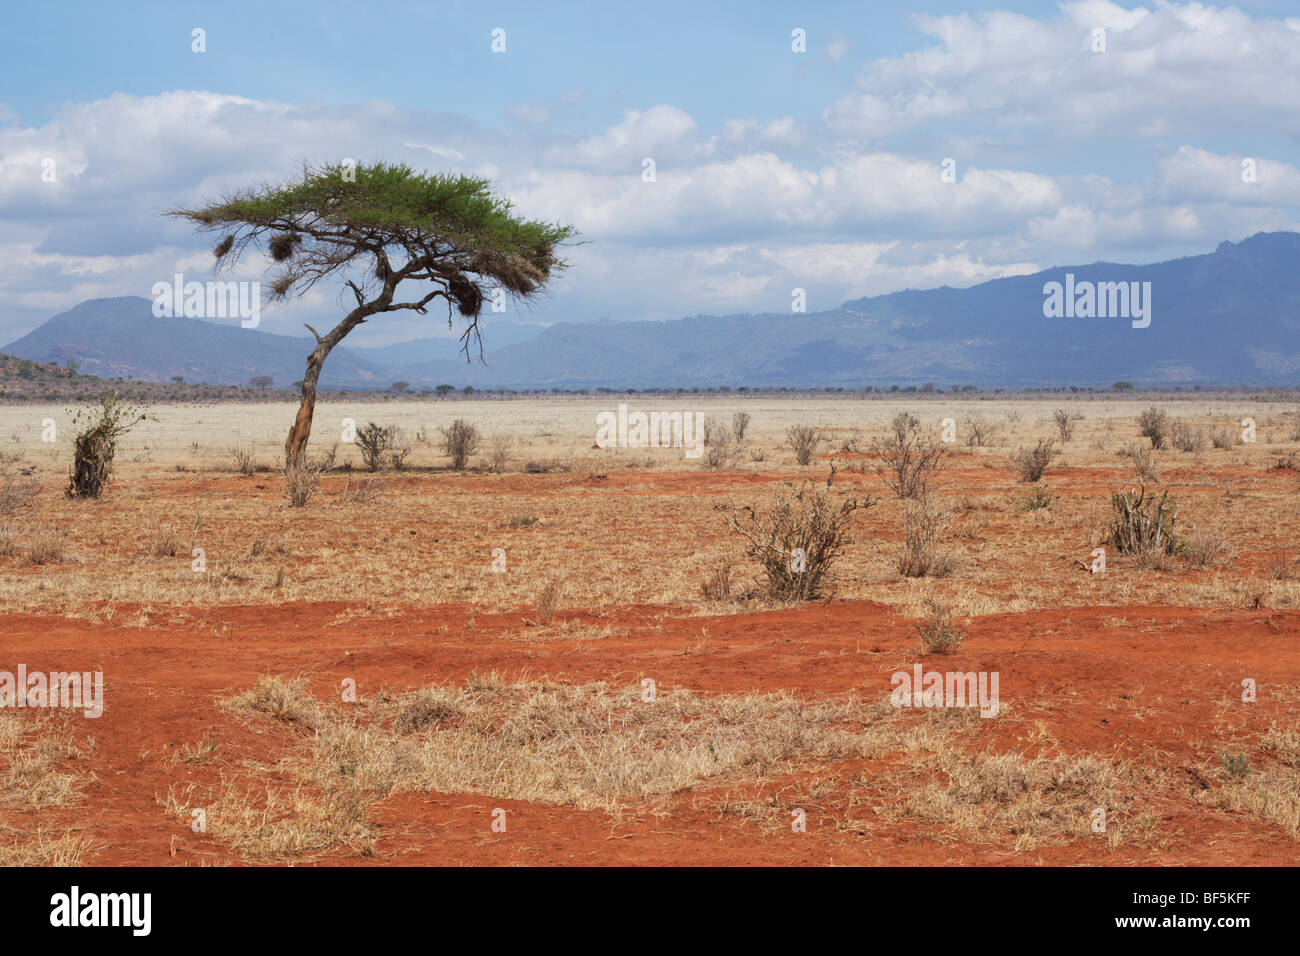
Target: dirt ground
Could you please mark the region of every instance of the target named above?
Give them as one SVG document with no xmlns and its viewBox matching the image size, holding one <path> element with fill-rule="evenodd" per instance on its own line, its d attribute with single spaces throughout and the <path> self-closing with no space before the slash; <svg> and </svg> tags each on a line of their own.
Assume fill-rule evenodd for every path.
<svg viewBox="0 0 1300 956">
<path fill-rule="evenodd" d="M 120 865 L 324 864 L 1290 865 L 1300 856 L 1300 615 L 1295 517 L 1300 472 L 1277 464 L 1298 447 L 1294 409 L 1241 402 L 1239 408 L 1168 404 L 1169 413 L 1208 431 L 1258 418 L 1258 443 L 1160 454 L 1158 484 L 1180 504 L 1180 528 L 1216 533 L 1225 545 L 1203 565 L 1181 555 L 1152 568 L 1110 553 L 1104 575 L 1088 569 L 1110 515 L 1110 493 L 1135 484 L 1119 450 L 1138 438 L 1129 404 L 1091 405 L 1045 476 L 1051 503 L 1037 509 L 1007 461 L 1016 448 L 1051 436 L 1051 404 L 953 405 L 1001 424 L 1001 440 L 983 447 L 956 442 L 935 484 L 954 570 L 942 577 L 899 574 L 905 507 L 863 463 L 892 409 L 793 405 L 767 417 L 757 405 L 749 459 L 717 470 L 670 456 L 593 449 L 584 428 L 596 403 L 558 413 L 501 404 L 483 430 L 513 433 L 517 449 L 504 473 L 452 472 L 428 442 L 405 472 L 330 471 L 305 509 L 287 507 L 276 471 L 236 472 L 220 435 L 172 429 L 123 448 L 114 485 L 97 503 L 64 499 L 58 463 L 68 450 L 15 441 L 7 475 L 31 468 L 32 494 L 0 522 L 0 670 L 103 672 L 103 715 L 93 719 L 72 708 L 0 709 L 0 863 Z M 746 586 L 758 575 L 724 518 L 805 478 L 837 501 L 852 493 L 878 499 L 855 515 L 829 598 L 784 607 L 755 597 L 704 599 L 700 581 L 722 560 Z M 1000 711 L 988 719 L 968 707 L 893 707 L 893 674 L 924 670 L 999 675 Z M 922 654 L 917 629 L 932 601 L 946 605 L 965 640 L 949 654 Z M 790 422 L 819 424 L 828 438 L 808 467 L 796 466 L 782 440 Z M 0 437 L 44 416 L 41 410 L 0 408 Z M 243 409 L 207 409 L 200 414 L 237 434 Z M 548 461 L 547 473 L 523 473 L 526 460 Z M 373 479 L 373 498 L 348 497 Z"/>
</svg>

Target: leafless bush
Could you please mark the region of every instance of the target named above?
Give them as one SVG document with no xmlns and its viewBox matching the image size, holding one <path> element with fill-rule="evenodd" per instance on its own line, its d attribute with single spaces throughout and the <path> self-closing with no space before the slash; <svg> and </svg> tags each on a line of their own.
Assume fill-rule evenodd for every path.
<svg viewBox="0 0 1300 956">
<path fill-rule="evenodd" d="M 809 465 L 821 442 L 821 436 L 815 427 L 807 425 L 793 425 L 787 431 L 787 444 L 793 452 L 797 463 L 802 466 Z"/>
<path fill-rule="evenodd" d="M 1168 417 L 1166 413 L 1152 405 L 1139 414 L 1138 421 L 1140 435 L 1149 439 L 1153 448 L 1158 450 L 1166 448 L 1168 428 Z"/>
<path fill-rule="evenodd" d="M 738 411 L 733 413 L 731 426 L 732 432 L 737 442 L 743 442 L 748 427 L 752 420 L 751 415 L 743 411 Z"/>
<path fill-rule="evenodd" d="M 1168 439 L 1174 448 L 1184 452 L 1201 452 L 1205 445 L 1205 435 L 1202 430 L 1193 428 L 1182 420 L 1176 419 L 1169 424 Z"/>
<path fill-rule="evenodd" d="M 9 522 L 0 522 L 0 557 L 10 557 L 16 553 L 17 547 L 18 534 L 13 524 Z"/>
<path fill-rule="evenodd" d="M 710 601 L 725 601 L 731 599 L 733 586 L 731 574 L 731 565 L 723 559 L 717 562 L 701 583 L 701 594 L 704 599 Z"/>
<path fill-rule="evenodd" d="M 735 440 L 729 428 L 725 427 L 718 427 L 712 437 L 712 443 L 707 446 L 704 457 L 706 467 L 716 469 L 735 467 L 739 460 L 744 450 L 740 442 Z"/>
<path fill-rule="evenodd" d="M 1219 532 L 1203 529 L 1197 529 L 1185 540 L 1185 554 L 1190 564 L 1195 567 L 1209 567 L 1216 563 L 1225 552 L 1227 545 L 1227 539 L 1225 535 Z"/>
<path fill-rule="evenodd" d="M 341 502 L 351 504 L 369 503 L 377 499 L 384 487 L 382 481 L 375 479 L 368 479 L 360 480 L 355 484 L 349 478 L 339 497 Z"/>
<path fill-rule="evenodd" d="M 1158 554 L 1171 555 L 1179 549 L 1179 541 L 1176 531 L 1177 511 L 1166 490 L 1157 503 L 1153 495 L 1148 495 L 1145 481 L 1138 490 L 1112 493 L 1113 518 L 1108 540 L 1118 553 L 1131 555 Z"/>
<path fill-rule="evenodd" d="M 956 561 L 953 555 L 939 550 L 940 539 L 951 522 L 951 514 L 939 510 L 933 496 L 928 493 L 907 501 L 904 516 L 904 548 L 897 559 L 899 573 L 911 578 L 927 576 L 942 577 L 951 573 L 956 567 Z"/>
<path fill-rule="evenodd" d="M 499 474 L 504 473 L 508 468 L 513 442 L 509 435 L 497 434 L 490 438 L 487 455 L 487 468 L 489 472 Z"/>
<path fill-rule="evenodd" d="M 966 443 L 968 447 L 985 447 L 991 443 L 996 432 L 996 426 L 982 420 L 968 417 L 965 421 L 966 431 Z"/>
<path fill-rule="evenodd" d="M 481 439 L 477 428 L 461 419 L 457 419 L 450 426 L 438 429 L 444 438 L 443 445 L 444 451 L 452 460 L 452 468 L 458 471 L 463 470 L 469 458 L 478 451 Z"/>
<path fill-rule="evenodd" d="M 252 476 L 256 471 L 255 453 L 251 447 L 230 447 L 230 453 L 234 459 L 236 471 L 245 476 Z"/>
<path fill-rule="evenodd" d="M 559 581 L 551 580 L 542 588 L 537 599 L 535 609 L 538 621 L 541 625 L 548 625 L 553 621 L 563 597 L 563 586 Z"/>
<path fill-rule="evenodd" d="M 1011 458 L 1021 481 L 1025 483 L 1039 482 L 1053 458 L 1060 453 L 1055 449 L 1053 440 L 1040 440 L 1033 449 L 1021 448 Z"/>
<path fill-rule="evenodd" d="M 788 486 L 790 494 L 776 494 L 770 513 L 760 514 L 752 505 L 733 510 L 726 525 L 748 541 L 746 555 L 758 561 L 766 577 L 768 598 L 780 601 L 812 600 L 821 596 L 832 567 L 850 541 L 848 531 L 852 514 L 857 509 L 870 507 L 875 501 L 848 496 L 836 505 L 825 492 L 805 482 L 798 487 Z"/>
<path fill-rule="evenodd" d="M 182 543 L 176 530 L 167 524 L 156 524 L 150 523 L 145 527 L 141 536 L 143 544 L 143 552 L 147 555 L 153 557 L 174 557 L 182 553 Z"/>
<path fill-rule="evenodd" d="M 1226 428 L 1219 428 L 1213 430 L 1210 434 L 1210 440 L 1214 448 L 1219 449 L 1229 449 L 1234 447 L 1237 443 L 1237 434 L 1234 430 Z"/>
<path fill-rule="evenodd" d="M 871 450 L 875 458 L 873 468 L 886 485 L 901 498 L 911 499 L 925 494 L 931 477 L 941 469 L 947 449 L 940 443 L 922 437 L 919 430 L 920 420 L 908 413 L 904 412 L 896 416 L 891 423 L 892 434 L 886 438 L 873 440 Z"/>
<path fill-rule="evenodd" d="M 1157 459 L 1153 448 L 1135 443 L 1130 443 L 1125 449 L 1123 454 L 1128 460 L 1132 470 L 1142 483 L 1158 481 Z"/>
<path fill-rule="evenodd" d="M 1073 422 L 1078 419 L 1066 411 L 1058 409 L 1053 414 L 1053 419 L 1058 429 L 1059 437 L 1062 443 L 1068 442 L 1072 438 L 1073 432 Z"/>
<path fill-rule="evenodd" d="M 7 463 L 0 465 L 0 514 L 17 515 L 30 509 L 39 491 L 39 482 L 34 478 L 11 472 Z"/>
<path fill-rule="evenodd" d="M 302 461 L 296 464 L 287 461 L 282 471 L 284 494 L 291 507 L 304 507 L 318 488 L 321 477 L 328 466 L 322 461 Z"/>
</svg>

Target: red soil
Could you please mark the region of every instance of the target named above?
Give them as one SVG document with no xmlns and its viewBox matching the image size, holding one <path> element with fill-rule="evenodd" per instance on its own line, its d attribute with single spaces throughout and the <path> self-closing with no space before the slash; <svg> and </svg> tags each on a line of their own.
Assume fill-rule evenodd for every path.
<svg viewBox="0 0 1300 956">
<path fill-rule="evenodd" d="M 272 763 L 294 740 L 292 731 L 263 721 L 240 721 L 216 708 L 215 699 L 245 689 L 260 675 L 308 676 L 315 694 L 336 699 L 341 679 L 354 678 L 362 695 L 466 678 L 474 670 L 568 682 L 601 680 L 624 685 L 652 676 L 662 691 L 682 686 L 705 694 L 787 690 L 804 696 L 854 695 L 874 702 L 890 692 L 889 674 L 917 661 L 911 623 L 874 603 L 837 601 L 787 610 L 702 618 L 663 608 L 629 607 L 598 615 L 561 615 L 613 630 L 613 637 L 522 642 L 523 614 L 489 614 L 464 606 L 377 613 L 345 602 L 158 612 L 146 628 L 37 616 L 7 616 L 0 668 L 103 670 L 104 716 L 71 723 L 78 737 L 95 740 L 80 771 L 94 774 L 79 803 L 67 808 L 5 815 L 14 828 L 77 828 L 99 848 L 83 859 L 97 865 L 189 865 L 240 860 L 207 835 L 194 834 L 160 805 L 170 786 L 212 785 L 244 759 Z M 1300 675 L 1300 612 L 1142 608 L 1066 608 L 975 619 L 962 649 L 927 666 L 945 670 L 997 670 L 1009 716 L 981 722 L 973 746 L 1037 754 L 1039 721 L 1065 754 L 1114 755 L 1163 769 L 1186 766 L 1195 750 L 1246 749 L 1254 766 L 1268 760 L 1251 743 L 1273 723 L 1292 727 Z M 1192 800 L 1196 774 L 1189 770 L 1187 790 L 1138 795 L 1160 830 L 1154 848 L 1107 849 L 1102 838 L 1016 855 L 1009 846 L 968 843 L 917 821 L 885 826 L 863 811 L 860 829 L 831 827 L 830 806 L 809 805 L 807 833 L 719 816 L 697 803 L 714 785 L 669 799 L 666 815 L 635 808 L 620 816 L 472 794 L 403 794 L 380 801 L 372 815 L 379 836 L 373 858 L 340 849 L 318 858 L 328 864 L 751 863 L 812 864 L 1289 864 L 1297 861 L 1297 844 L 1281 829 L 1255 817 L 1207 808 Z M 214 761 L 197 765 L 164 760 L 173 750 L 211 736 L 222 746 Z M 890 759 L 836 764 L 841 793 L 854 774 L 888 774 Z M 1247 676 L 1258 681 L 1258 703 L 1240 703 L 1240 681 Z M 508 810 L 508 833 L 490 832 L 492 808 Z M 665 485 L 660 476 L 609 476 L 614 481 Z M 118 607 L 117 621 L 133 618 L 135 609 Z"/>
</svg>

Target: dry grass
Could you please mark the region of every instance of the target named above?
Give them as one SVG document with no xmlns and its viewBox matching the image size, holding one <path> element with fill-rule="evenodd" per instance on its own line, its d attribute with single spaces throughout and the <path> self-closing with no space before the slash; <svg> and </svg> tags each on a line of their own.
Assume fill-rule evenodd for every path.
<svg viewBox="0 0 1300 956">
<path fill-rule="evenodd" d="M 85 751 L 72 742 L 68 734 L 55 726 L 53 718 L 46 715 L 19 715 L 0 711 L 0 807 L 30 809 L 67 806 L 77 798 L 81 783 L 79 775 L 61 770 L 66 761 L 77 759 Z"/>
</svg>

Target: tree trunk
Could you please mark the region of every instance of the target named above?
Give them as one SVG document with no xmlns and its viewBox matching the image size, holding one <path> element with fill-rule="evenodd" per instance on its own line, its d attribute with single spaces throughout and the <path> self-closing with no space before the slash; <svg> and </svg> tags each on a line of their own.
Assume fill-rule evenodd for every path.
<svg viewBox="0 0 1300 956">
<path fill-rule="evenodd" d="M 327 341 L 321 341 L 308 358 L 306 373 L 303 380 L 301 403 L 285 444 L 286 466 L 294 470 L 303 463 L 307 444 L 311 430 L 315 407 L 317 386 L 324 360 L 333 346 Z"/>
</svg>

